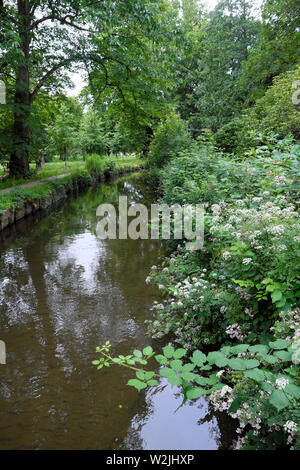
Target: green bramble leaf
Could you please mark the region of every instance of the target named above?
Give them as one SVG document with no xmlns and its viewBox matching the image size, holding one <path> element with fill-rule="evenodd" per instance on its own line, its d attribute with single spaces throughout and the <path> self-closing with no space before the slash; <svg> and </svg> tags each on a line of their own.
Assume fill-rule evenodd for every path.
<svg viewBox="0 0 300 470">
<path fill-rule="evenodd" d="M 275 290 L 271 293 L 271 297 L 274 304 L 275 303 L 282 299 L 282 292 L 279 290 Z"/>
<path fill-rule="evenodd" d="M 205 363 L 207 359 L 205 355 L 200 351 L 194 351 L 194 352 L 191 359 L 197 366 L 201 366 Z"/>
<path fill-rule="evenodd" d="M 148 356 L 152 354 L 153 352 L 153 350 L 151 346 L 148 346 L 143 349 L 143 354 L 146 356 Z"/>
<path fill-rule="evenodd" d="M 208 385 L 214 385 L 219 382 L 219 378 L 215 375 L 217 374 L 214 374 L 210 376 L 208 380 Z"/>
<path fill-rule="evenodd" d="M 269 402 L 279 411 L 280 411 L 290 405 L 290 402 L 285 393 L 281 390 L 276 390 L 270 395 L 269 400 Z"/>
<path fill-rule="evenodd" d="M 196 366 L 195 364 L 189 363 L 187 364 L 185 364 L 182 369 L 183 372 L 190 372 L 194 370 Z"/>
<path fill-rule="evenodd" d="M 231 347 L 230 348 L 230 352 L 234 354 L 238 354 L 247 351 L 249 347 L 249 344 L 241 344 Z"/>
<path fill-rule="evenodd" d="M 281 350 L 286 348 L 290 346 L 290 343 L 288 341 L 281 339 L 279 339 L 273 342 L 270 342 L 269 345 L 272 349 Z"/>
<path fill-rule="evenodd" d="M 172 360 L 170 363 L 170 367 L 177 372 L 177 371 L 181 371 L 182 369 L 182 361 L 180 360 Z"/>
<path fill-rule="evenodd" d="M 278 351 L 274 351 L 274 356 L 275 356 L 282 360 L 287 361 L 291 361 L 292 357 L 292 353 L 287 351 L 281 350 L 276 350 Z"/>
<path fill-rule="evenodd" d="M 213 351 L 215 352 L 210 352 L 207 357 L 209 363 L 212 364 L 212 363 L 217 365 L 219 367 L 223 367 L 227 365 L 228 361 L 228 360 L 225 355 L 218 351 Z"/>
<path fill-rule="evenodd" d="M 169 383 L 173 386 L 178 386 L 182 385 L 182 380 L 180 376 L 176 375 L 172 376 L 168 376 L 167 378 Z"/>
<path fill-rule="evenodd" d="M 229 413 L 235 413 L 239 408 L 242 402 L 243 401 L 239 398 L 236 398 L 232 403 L 228 410 Z"/>
<path fill-rule="evenodd" d="M 174 359 L 180 359 L 184 356 L 186 355 L 187 351 L 185 349 L 181 348 L 176 350 L 175 349 L 174 355 Z"/>
<path fill-rule="evenodd" d="M 245 363 L 246 361 L 242 359 L 236 358 L 238 359 L 229 359 L 228 362 L 229 367 L 235 370 L 239 370 L 241 371 L 246 369 L 246 365 Z"/>
<path fill-rule="evenodd" d="M 247 370 L 250 369 L 252 369 L 257 367 L 261 364 L 260 363 L 258 360 L 250 359 L 249 360 L 245 360 L 245 366 Z"/>
<path fill-rule="evenodd" d="M 147 387 L 147 384 L 136 379 L 132 379 L 128 381 L 128 385 L 135 387 L 138 391 L 139 391 Z"/>
<path fill-rule="evenodd" d="M 201 367 L 200 370 L 207 371 L 208 371 L 212 370 L 212 366 L 208 365 Z"/>
<path fill-rule="evenodd" d="M 142 356 L 142 352 L 138 350 L 134 350 L 133 353 L 136 357 L 141 358 Z"/>
<path fill-rule="evenodd" d="M 155 358 L 158 363 L 162 365 L 167 365 L 169 362 L 165 356 L 161 355 L 156 355 Z"/>
<path fill-rule="evenodd" d="M 205 377 L 197 376 L 197 378 L 195 380 L 196 383 L 200 385 L 203 385 L 204 386 L 208 384 L 209 379 Z"/>
<path fill-rule="evenodd" d="M 197 375 L 191 372 L 185 371 L 183 372 L 182 373 L 182 377 L 184 380 L 191 381 L 196 379 L 197 377 Z"/>
<path fill-rule="evenodd" d="M 161 368 L 159 372 L 161 376 L 169 378 L 167 377 L 170 377 L 176 375 L 176 373 L 173 369 L 169 368 Z"/>
<path fill-rule="evenodd" d="M 269 364 L 274 364 L 278 362 L 278 358 L 272 355 L 267 355 L 269 354 L 262 356 L 263 360 Z"/>
<path fill-rule="evenodd" d="M 145 379 L 145 373 L 141 371 L 137 371 L 136 374 L 137 378 L 143 380 Z"/>
<path fill-rule="evenodd" d="M 100 361 L 99 360 L 96 360 L 92 361 L 92 364 L 95 365 L 99 365 L 100 363 Z"/>
<path fill-rule="evenodd" d="M 147 385 L 150 386 L 154 386 L 158 384 L 158 381 L 154 379 L 147 381 Z"/>
<path fill-rule="evenodd" d="M 151 371 L 146 372 L 144 374 L 145 380 L 147 380 L 152 379 L 152 378 L 155 374 L 155 372 Z"/>
<path fill-rule="evenodd" d="M 248 349 L 250 353 L 255 353 L 262 354 L 267 354 L 269 350 L 269 347 L 265 345 L 253 345 L 255 346 L 250 346 Z"/>
<path fill-rule="evenodd" d="M 244 375 L 249 378 L 250 378 L 256 381 L 257 382 L 263 382 L 265 379 L 265 375 L 263 371 L 259 369 L 255 368 L 256 369 L 248 370 L 246 371 Z"/>
<path fill-rule="evenodd" d="M 163 350 L 165 357 L 169 359 L 170 358 L 174 357 L 174 348 L 171 346 L 167 346 L 163 348 Z"/>
<path fill-rule="evenodd" d="M 186 394 L 187 398 L 190 399 L 196 399 L 201 397 L 202 396 L 207 394 L 207 390 L 201 387 L 197 387 L 195 388 L 189 389 Z"/>
<path fill-rule="evenodd" d="M 300 387 L 297 386 L 293 384 L 288 384 L 285 388 L 285 392 L 287 393 L 293 397 L 297 399 L 300 399 Z"/>
</svg>

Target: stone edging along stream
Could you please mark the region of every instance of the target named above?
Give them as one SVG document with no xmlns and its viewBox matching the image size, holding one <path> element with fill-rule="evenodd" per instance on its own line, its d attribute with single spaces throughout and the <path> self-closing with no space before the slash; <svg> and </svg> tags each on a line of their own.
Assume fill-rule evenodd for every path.
<svg viewBox="0 0 300 470">
<path fill-rule="evenodd" d="M 73 174 L 65 181 L 60 182 L 49 191 L 46 196 L 31 200 L 25 199 L 21 205 L 17 207 L 11 207 L 1 214 L 0 215 L 0 231 L 13 224 L 21 219 L 42 209 L 48 209 L 61 201 L 71 195 L 76 195 L 81 192 L 86 188 L 94 185 L 101 184 L 101 182 L 108 181 L 116 177 L 139 171 L 146 168 L 145 163 L 134 167 L 120 168 L 108 175 L 103 175 L 100 177 L 91 177 L 84 173 Z"/>
</svg>

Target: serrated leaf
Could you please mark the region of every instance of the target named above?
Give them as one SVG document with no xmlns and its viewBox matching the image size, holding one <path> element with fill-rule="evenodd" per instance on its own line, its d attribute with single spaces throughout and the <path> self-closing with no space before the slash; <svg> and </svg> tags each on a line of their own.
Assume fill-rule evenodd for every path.
<svg viewBox="0 0 300 470">
<path fill-rule="evenodd" d="M 169 368 L 161 368 L 159 372 L 161 376 L 165 377 L 169 378 L 168 377 L 176 375 L 176 373 L 173 369 Z"/>
<path fill-rule="evenodd" d="M 197 376 L 197 378 L 195 380 L 196 383 L 200 385 L 203 385 L 204 386 L 208 384 L 208 381 L 209 379 L 205 377 Z"/>
<path fill-rule="evenodd" d="M 138 391 L 139 391 L 147 387 L 147 384 L 136 379 L 132 379 L 128 381 L 128 385 L 135 387 Z"/>
<path fill-rule="evenodd" d="M 100 363 L 100 361 L 99 360 L 96 360 L 92 361 L 92 364 L 95 365 L 99 365 Z"/>
<path fill-rule="evenodd" d="M 196 366 L 195 364 L 189 363 L 187 364 L 185 364 L 182 369 L 182 371 L 186 372 L 190 372 L 194 370 Z"/>
<path fill-rule="evenodd" d="M 246 365 L 245 363 L 246 361 L 242 359 L 237 358 L 235 359 L 230 359 L 228 360 L 228 364 L 232 369 L 237 370 L 241 370 L 239 371 L 246 370 Z"/>
<path fill-rule="evenodd" d="M 168 377 L 168 382 L 173 386 L 180 386 L 182 384 L 182 380 L 180 376 L 176 375 L 172 376 L 168 376 L 167 379 Z"/>
<path fill-rule="evenodd" d="M 174 354 L 174 348 L 171 346 L 167 346 L 163 348 L 163 350 L 165 357 L 169 359 L 170 358 L 172 358 Z"/>
<path fill-rule="evenodd" d="M 154 386 L 158 384 L 158 381 L 154 379 L 147 381 L 147 385 L 152 386 Z"/>
<path fill-rule="evenodd" d="M 204 389 L 200 387 L 195 387 L 197 388 L 193 388 L 187 391 L 186 395 L 188 399 L 196 399 L 202 396 L 207 394 L 207 391 Z"/>
<path fill-rule="evenodd" d="M 234 346 L 230 348 L 230 352 L 234 354 L 238 354 L 247 351 L 249 347 L 249 344 L 240 344 L 235 346 Z"/>
<path fill-rule="evenodd" d="M 208 380 L 208 384 L 210 385 L 214 385 L 219 382 L 219 378 L 214 374 L 215 375 L 211 375 Z"/>
<path fill-rule="evenodd" d="M 148 356 L 153 353 L 153 350 L 151 346 L 148 346 L 143 349 L 143 354 L 146 356 Z"/>
<path fill-rule="evenodd" d="M 282 299 L 282 292 L 279 290 L 274 290 L 271 294 L 271 296 L 273 303 L 277 302 Z"/>
<path fill-rule="evenodd" d="M 207 357 L 208 362 L 211 364 L 215 364 L 219 367 L 223 367 L 227 365 L 228 361 L 228 360 L 225 355 L 218 351 L 213 351 L 215 352 L 210 352 Z"/>
<path fill-rule="evenodd" d="M 292 353 L 287 351 L 281 350 L 276 350 L 278 351 L 274 351 L 274 356 L 275 356 L 282 360 L 286 361 L 290 361 L 292 358 Z"/>
<path fill-rule="evenodd" d="M 269 347 L 265 345 L 253 345 L 255 346 L 250 346 L 248 349 L 250 353 L 256 353 L 263 354 L 267 354 L 269 350 Z"/>
<path fill-rule="evenodd" d="M 196 365 L 201 366 L 205 361 L 206 363 L 207 358 L 206 358 L 205 354 L 204 354 L 200 351 L 194 351 L 194 352 L 191 359 Z"/>
<path fill-rule="evenodd" d="M 208 365 L 204 366 L 203 366 L 199 369 L 205 371 L 210 371 L 212 368 L 212 366 Z"/>
<path fill-rule="evenodd" d="M 276 390 L 274 391 L 273 391 L 269 398 L 269 402 L 279 411 L 280 411 L 290 405 L 290 402 L 287 397 L 285 393 L 281 390 Z"/>
<path fill-rule="evenodd" d="M 278 340 L 269 343 L 269 346 L 273 349 L 277 350 L 281 350 L 286 348 L 290 346 L 290 343 L 287 341 L 282 339 L 278 339 Z"/>
<path fill-rule="evenodd" d="M 134 350 L 133 353 L 136 357 L 141 358 L 142 356 L 142 352 L 138 350 Z"/>
<path fill-rule="evenodd" d="M 144 380 L 145 378 L 145 373 L 141 371 L 137 371 L 136 374 L 137 378 L 141 380 Z"/>
<path fill-rule="evenodd" d="M 228 410 L 228 413 L 235 413 L 239 408 L 242 402 L 240 398 L 236 398 L 232 403 Z"/>
<path fill-rule="evenodd" d="M 250 360 L 245 360 L 245 366 L 247 370 L 250 369 L 252 369 L 258 367 L 260 364 L 260 362 L 256 360 L 252 359 L 248 359 Z"/>
<path fill-rule="evenodd" d="M 293 384 L 288 384 L 285 388 L 285 390 L 288 394 L 297 399 L 300 399 L 300 387 L 297 386 Z"/>
<path fill-rule="evenodd" d="M 172 360 L 170 363 L 170 367 L 177 372 L 178 371 L 182 370 L 182 361 L 180 360 Z"/>
<path fill-rule="evenodd" d="M 186 355 L 187 351 L 185 349 L 181 348 L 176 350 L 175 349 L 174 355 L 174 359 L 180 359 L 184 356 Z"/>
<path fill-rule="evenodd" d="M 144 374 L 145 380 L 153 379 L 151 378 L 156 374 L 152 371 L 148 371 L 150 372 L 145 372 Z"/>
<path fill-rule="evenodd" d="M 257 382 L 263 382 L 265 378 L 265 375 L 263 371 L 258 369 L 253 369 L 245 372 L 245 376 L 254 380 Z"/>
<path fill-rule="evenodd" d="M 181 376 L 183 379 L 188 381 L 195 380 L 197 377 L 197 375 L 191 372 L 184 371 Z"/>
<path fill-rule="evenodd" d="M 274 357 L 276 356 L 270 355 L 263 355 L 262 357 L 264 361 L 270 364 L 274 364 L 278 362 L 278 358 Z"/>
<path fill-rule="evenodd" d="M 155 358 L 159 364 L 163 365 L 167 365 L 169 362 L 165 356 L 163 355 L 156 355 Z"/>
</svg>

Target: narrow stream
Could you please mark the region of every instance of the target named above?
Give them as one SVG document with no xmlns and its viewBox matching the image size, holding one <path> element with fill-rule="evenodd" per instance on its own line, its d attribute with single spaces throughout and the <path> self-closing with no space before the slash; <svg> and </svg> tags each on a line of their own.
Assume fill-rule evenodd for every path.
<svg viewBox="0 0 300 470">
<path fill-rule="evenodd" d="M 6 343 L 7 365 L 0 365 L 0 449 L 186 449 L 228 449 L 230 437 L 229 427 L 222 415 L 213 413 L 206 398 L 184 406 L 174 413 L 181 401 L 176 388 L 172 388 L 163 380 L 150 391 L 139 392 L 125 384 L 134 375 L 126 369 L 116 366 L 98 372 L 91 362 L 96 357 L 95 348 L 110 339 L 113 354 L 128 354 L 135 348 L 141 349 L 150 343 L 157 351 L 162 345 L 146 336 L 145 320 L 151 318 L 151 306 L 154 300 L 160 300 L 157 288 L 146 285 L 145 280 L 153 263 L 157 265 L 165 250 L 160 241 L 100 240 L 95 235 L 97 205 L 103 202 L 117 204 L 119 195 L 127 195 L 129 201 L 150 204 L 154 199 L 143 179 L 143 175 L 138 174 L 125 177 L 93 189 L 67 202 L 59 209 L 38 222 L 34 218 L 21 220 L 16 227 L 0 235 L 0 339 Z"/>
</svg>

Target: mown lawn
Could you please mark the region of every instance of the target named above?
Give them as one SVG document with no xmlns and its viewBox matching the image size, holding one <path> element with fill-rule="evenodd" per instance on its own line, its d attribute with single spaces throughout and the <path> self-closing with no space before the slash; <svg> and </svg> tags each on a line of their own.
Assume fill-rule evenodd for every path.
<svg viewBox="0 0 300 470">
<path fill-rule="evenodd" d="M 0 190 L 8 188 L 13 187 L 30 182 L 59 175 L 73 173 L 85 169 L 85 162 L 81 160 L 73 160 L 67 161 L 67 166 L 63 161 L 59 160 L 55 160 L 47 163 L 30 178 L 28 179 L 10 179 L 0 183 Z M 116 164 L 116 168 L 126 168 L 138 165 L 145 163 L 145 160 L 129 155 L 130 156 L 118 157 L 113 157 Z M 0 164 L 0 176 L 4 176 L 4 169 Z M 35 169 L 35 163 L 30 164 L 30 168 L 33 172 Z"/>
</svg>

